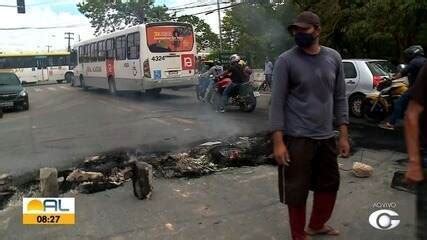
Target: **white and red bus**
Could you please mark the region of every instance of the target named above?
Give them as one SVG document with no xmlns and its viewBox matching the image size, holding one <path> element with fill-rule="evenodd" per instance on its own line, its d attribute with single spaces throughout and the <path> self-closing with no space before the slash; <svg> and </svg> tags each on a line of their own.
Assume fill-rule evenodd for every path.
<svg viewBox="0 0 427 240">
<path fill-rule="evenodd" d="M 177 89 L 196 85 L 196 42 L 193 28 L 190 24 L 171 22 L 143 24 L 78 43 L 75 47 L 78 55 L 78 64 L 74 69 L 75 81 L 85 89 L 92 87 L 107 89 L 113 94 L 120 90 L 146 92 L 159 94 L 162 88 L 170 88 Z"/>
<path fill-rule="evenodd" d="M 73 65 L 71 55 L 69 52 L 54 52 L 4 52 L 0 53 L 0 72 L 11 72 L 15 73 L 23 84 L 28 83 L 36 83 L 42 81 L 54 81 L 61 82 L 65 81 L 70 82 L 72 79 L 73 73 L 71 69 Z"/>
</svg>

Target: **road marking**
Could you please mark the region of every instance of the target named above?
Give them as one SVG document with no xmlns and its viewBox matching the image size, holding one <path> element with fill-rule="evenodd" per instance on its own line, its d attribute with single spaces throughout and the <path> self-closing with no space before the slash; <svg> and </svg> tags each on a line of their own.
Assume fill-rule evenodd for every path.
<svg viewBox="0 0 427 240">
<path fill-rule="evenodd" d="M 53 91 L 55 91 L 58 90 L 52 87 L 48 87 L 47 89 Z"/>
<path fill-rule="evenodd" d="M 170 118 L 180 123 L 189 124 L 194 125 L 195 123 L 196 122 L 187 119 L 176 117 L 172 117 L 174 118 Z"/>
<path fill-rule="evenodd" d="M 59 88 L 67 90 L 72 90 L 68 87 L 64 86 L 59 86 Z"/>
<path fill-rule="evenodd" d="M 34 88 L 34 91 L 38 92 L 42 92 L 43 90 L 39 88 Z"/>
<path fill-rule="evenodd" d="M 155 121 L 164 125 L 170 126 L 172 124 L 168 122 L 159 118 L 151 118 L 151 120 Z"/>
</svg>

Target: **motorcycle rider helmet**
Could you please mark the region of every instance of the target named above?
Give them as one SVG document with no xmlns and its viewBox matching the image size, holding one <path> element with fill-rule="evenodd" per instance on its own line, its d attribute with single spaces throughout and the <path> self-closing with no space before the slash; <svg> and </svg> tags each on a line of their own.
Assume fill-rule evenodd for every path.
<svg viewBox="0 0 427 240">
<path fill-rule="evenodd" d="M 231 64 L 238 63 L 241 59 L 241 58 L 238 54 L 234 54 L 230 56 L 230 62 Z"/>
<path fill-rule="evenodd" d="M 418 45 L 414 45 L 404 50 L 405 59 L 409 62 L 417 56 L 423 56 L 424 54 L 424 50 L 422 46 Z"/>
</svg>

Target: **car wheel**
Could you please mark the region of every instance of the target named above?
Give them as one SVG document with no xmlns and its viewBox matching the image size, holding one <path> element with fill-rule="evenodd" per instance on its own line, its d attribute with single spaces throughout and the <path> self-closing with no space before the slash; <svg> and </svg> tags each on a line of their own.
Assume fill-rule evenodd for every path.
<svg viewBox="0 0 427 240">
<path fill-rule="evenodd" d="M 29 99 L 27 98 L 23 104 L 22 108 L 23 108 L 24 111 L 28 111 L 29 109 Z"/>
<path fill-rule="evenodd" d="M 349 111 L 351 115 L 357 118 L 361 118 L 363 117 L 362 104 L 365 98 L 365 96 L 361 94 L 355 94 L 357 95 L 352 95 L 349 99 Z"/>
</svg>

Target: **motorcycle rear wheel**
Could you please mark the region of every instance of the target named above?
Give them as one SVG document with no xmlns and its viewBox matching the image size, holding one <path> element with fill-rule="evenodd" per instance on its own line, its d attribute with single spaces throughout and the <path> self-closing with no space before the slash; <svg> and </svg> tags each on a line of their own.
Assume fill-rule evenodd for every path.
<svg viewBox="0 0 427 240">
<path fill-rule="evenodd" d="M 240 109 L 241 111 L 249 113 L 254 111 L 256 107 L 257 101 L 256 97 L 253 95 L 247 97 L 246 98 L 240 105 Z"/>
<path fill-rule="evenodd" d="M 371 110 L 373 106 L 373 103 L 367 99 L 368 100 L 363 101 L 361 109 L 362 109 L 362 112 L 365 119 L 371 122 L 375 122 L 378 123 L 385 120 L 389 113 L 383 103 L 379 102 L 377 102 L 373 110 Z"/>
</svg>

